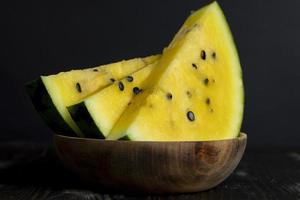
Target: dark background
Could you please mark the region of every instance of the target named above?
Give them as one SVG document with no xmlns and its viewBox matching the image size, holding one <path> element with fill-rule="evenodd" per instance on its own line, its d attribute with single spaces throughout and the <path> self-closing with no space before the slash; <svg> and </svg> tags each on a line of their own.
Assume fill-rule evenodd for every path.
<svg viewBox="0 0 300 200">
<path fill-rule="evenodd" d="M 10 1 L 0 6 L 1 16 L 1 32 L 0 45 L 1 51 L 0 84 L 1 88 L 0 109 L 1 130 L 0 135 L 0 142 L 19 140 L 50 142 L 52 138 L 52 133 L 34 110 L 24 88 L 24 83 L 42 74 L 51 74 L 61 71 L 113 62 L 119 60 L 159 53 L 170 41 L 190 12 L 204 5 L 209 1 L 201 0 L 183 0 L 120 1 L 113 0 L 109 1 L 71 1 L 67 2 L 43 1 L 30 2 L 26 1 Z M 239 0 L 219 1 L 227 17 L 237 45 L 243 70 L 246 98 L 244 121 L 242 130 L 248 133 L 250 147 L 272 147 L 297 146 L 300 140 L 299 127 L 300 96 L 299 92 L 300 74 L 300 60 L 298 55 L 300 51 L 300 1 L 296 0 L 285 1 Z"/>
</svg>

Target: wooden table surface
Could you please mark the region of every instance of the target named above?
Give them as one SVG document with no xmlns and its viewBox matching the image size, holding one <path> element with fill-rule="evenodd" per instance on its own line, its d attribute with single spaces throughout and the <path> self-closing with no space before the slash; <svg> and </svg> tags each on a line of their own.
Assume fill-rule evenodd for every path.
<svg viewBox="0 0 300 200">
<path fill-rule="evenodd" d="M 3 143 L 0 143 L 0 200 L 13 199 L 28 199 L 32 200 L 39 199 L 90 199 L 102 199 L 104 200 L 115 199 L 119 200 L 124 199 L 195 199 L 200 200 L 213 199 L 240 199 L 244 200 L 249 199 L 255 199 L 259 200 L 270 199 L 274 200 L 278 199 L 289 200 L 293 200 L 300 199 L 300 149 L 285 149 L 269 148 L 269 150 L 248 148 L 239 166 L 227 180 L 213 189 L 204 192 L 188 194 L 172 195 L 127 194 L 123 194 L 116 191 L 110 191 L 97 187 L 89 186 L 82 183 L 71 173 L 62 167 L 56 156 L 55 152 L 51 146 L 32 143 L 17 142 Z"/>
</svg>

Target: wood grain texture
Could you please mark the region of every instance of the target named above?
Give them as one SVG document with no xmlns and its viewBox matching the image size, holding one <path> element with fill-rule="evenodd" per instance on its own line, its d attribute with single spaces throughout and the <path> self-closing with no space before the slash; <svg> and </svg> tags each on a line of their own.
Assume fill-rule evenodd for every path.
<svg viewBox="0 0 300 200">
<path fill-rule="evenodd" d="M 144 142 L 122 141 L 108 141 L 93 139 L 76 138 L 57 135 L 55 137 L 55 142 L 58 154 L 63 163 L 69 168 L 75 172 L 85 181 L 121 191 L 135 191 L 151 193 L 175 193 L 196 192 L 209 189 L 217 185 L 229 176 L 238 164 L 245 150 L 247 138 L 246 134 L 243 134 L 238 138 L 227 140 L 199 142 Z"/>
</svg>

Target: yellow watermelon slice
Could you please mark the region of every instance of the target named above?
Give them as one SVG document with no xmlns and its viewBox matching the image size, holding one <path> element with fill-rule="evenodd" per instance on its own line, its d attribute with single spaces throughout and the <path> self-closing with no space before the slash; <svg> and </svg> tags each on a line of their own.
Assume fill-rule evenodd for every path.
<svg viewBox="0 0 300 200">
<path fill-rule="evenodd" d="M 214 2 L 191 14 L 185 22 L 171 43 L 164 51 L 162 56 L 157 65 L 147 80 L 141 87 L 144 90 L 132 100 L 132 104 L 124 111 L 107 138 L 113 140 L 124 138 L 131 140 L 144 141 L 201 141 L 227 139 L 237 137 L 239 133 L 243 114 L 243 99 L 244 97 L 241 68 L 236 48 L 228 25 L 222 11 L 217 2 Z"/>
<path fill-rule="evenodd" d="M 73 70 L 66 72 L 62 72 L 54 75 L 46 76 L 42 76 L 26 85 L 27 91 L 36 109 L 44 120 L 52 130 L 59 134 L 73 136 L 79 136 L 81 137 L 85 136 L 80 130 L 69 114 L 67 107 L 78 103 L 88 96 L 111 84 L 115 81 L 121 79 L 134 72 L 154 62 L 159 59 L 159 55 L 149 56 L 145 58 L 136 58 L 113 63 L 96 67 L 79 70 Z"/>
</svg>

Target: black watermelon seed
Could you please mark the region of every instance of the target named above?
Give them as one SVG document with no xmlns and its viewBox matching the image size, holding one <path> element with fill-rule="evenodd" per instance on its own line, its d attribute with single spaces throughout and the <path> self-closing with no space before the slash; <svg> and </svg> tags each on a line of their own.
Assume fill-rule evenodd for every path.
<svg viewBox="0 0 300 200">
<path fill-rule="evenodd" d="M 166 97 L 167 97 L 168 100 L 171 100 L 172 98 L 172 94 L 171 93 L 167 93 Z"/>
<path fill-rule="evenodd" d="M 196 64 L 194 63 L 192 63 L 192 67 L 196 69 L 198 68 Z"/>
<path fill-rule="evenodd" d="M 193 29 L 189 28 L 185 30 L 184 34 L 187 34 Z"/>
<path fill-rule="evenodd" d="M 122 91 L 124 90 L 124 86 L 122 82 L 120 81 L 118 84 L 118 86 L 121 92 Z"/>
<path fill-rule="evenodd" d="M 208 106 L 210 103 L 210 98 L 206 98 L 206 101 L 205 101 Z"/>
<path fill-rule="evenodd" d="M 82 86 L 78 83 L 76 83 L 76 88 L 79 93 L 81 93 L 82 92 L 81 87 Z"/>
<path fill-rule="evenodd" d="M 126 78 L 128 82 L 132 82 L 133 81 L 133 77 L 131 76 L 127 76 Z"/>
<path fill-rule="evenodd" d="M 114 78 L 110 78 L 111 83 L 112 82 L 115 82 L 115 79 Z"/>
<path fill-rule="evenodd" d="M 209 81 L 208 77 L 207 79 L 206 77 L 203 81 L 204 84 L 207 85 L 208 85 Z"/>
<path fill-rule="evenodd" d="M 130 102 L 127 104 L 128 106 L 132 104 L 132 102 Z"/>
<path fill-rule="evenodd" d="M 186 91 L 187 96 L 190 97 L 192 96 L 190 91 Z"/>
<path fill-rule="evenodd" d="M 138 88 L 139 87 L 134 87 L 133 90 L 134 94 L 136 94 L 136 95 L 138 94 L 143 90 Z"/>
<path fill-rule="evenodd" d="M 93 69 L 94 72 L 98 72 L 98 69 Z"/>
<path fill-rule="evenodd" d="M 206 52 L 203 50 L 201 50 L 201 57 L 204 61 L 206 58 Z"/>
<path fill-rule="evenodd" d="M 192 111 L 188 111 L 187 113 L 187 117 L 190 121 L 194 121 L 195 119 L 194 113 Z"/>
<path fill-rule="evenodd" d="M 212 58 L 215 59 L 216 59 L 216 53 L 214 51 L 212 54 Z"/>
</svg>

